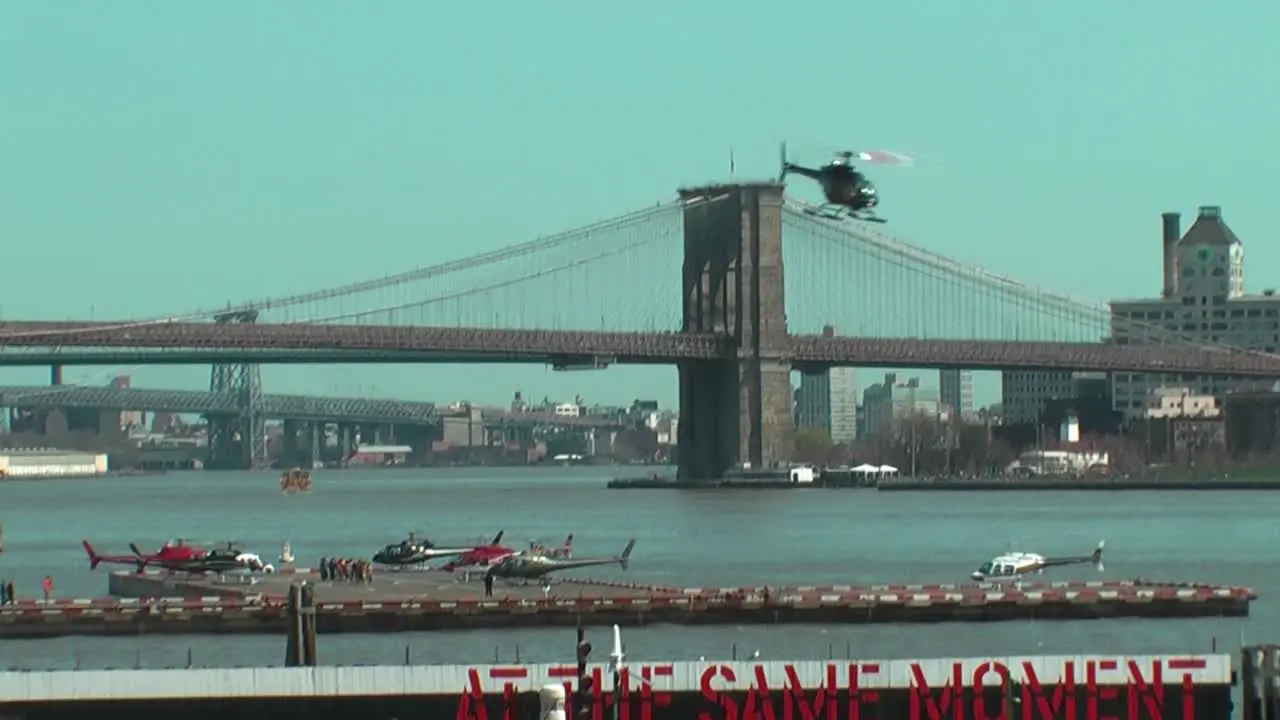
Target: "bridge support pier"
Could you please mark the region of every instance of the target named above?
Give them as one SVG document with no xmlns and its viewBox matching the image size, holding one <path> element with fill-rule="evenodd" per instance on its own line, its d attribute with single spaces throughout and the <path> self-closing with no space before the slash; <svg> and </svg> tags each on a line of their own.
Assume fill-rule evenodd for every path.
<svg viewBox="0 0 1280 720">
<path fill-rule="evenodd" d="M 121 411 L 112 409 L 102 409 L 96 411 L 94 425 L 99 436 L 113 439 L 122 438 L 128 435 L 128 429 L 121 424 Z M 143 414 L 143 430 L 146 426 L 146 416 Z"/>
<path fill-rule="evenodd" d="M 302 454 L 299 447 L 299 431 L 301 423 L 297 420 L 285 419 L 282 424 L 279 453 L 277 461 L 280 468 L 285 469 L 301 466 Z"/>
<path fill-rule="evenodd" d="M 208 426 L 208 459 L 205 467 L 212 470 L 237 469 L 248 469 L 248 465 L 243 462 L 242 443 L 235 416 L 223 415 L 206 415 Z"/>
<path fill-rule="evenodd" d="M 358 442 L 358 428 L 354 424 L 348 423 L 339 423 L 337 427 L 336 439 L 337 439 L 338 460 L 345 463 L 346 460 L 351 457 Z"/>
<path fill-rule="evenodd" d="M 59 408 L 56 408 L 45 411 L 43 421 L 43 435 L 57 437 L 58 441 L 65 442 L 65 436 L 69 429 L 68 418 L 65 410 Z"/>
<path fill-rule="evenodd" d="M 318 461 L 324 460 L 321 456 L 321 441 L 324 423 L 316 421 L 303 421 L 291 419 L 285 419 L 282 425 L 281 444 L 279 452 L 278 463 L 282 469 L 297 467 L 310 469 Z"/>
<path fill-rule="evenodd" d="M 724 359 L 680 363 L 679 475 L 682 479 L 715 480 L 738 468 L 758 469 L 784 466 L 791 457 L 793 432 L 790 349 L 786 322 L 782 251 L 782 185 L 769 183 L 710 186 L 680 191 L 684 204 L 683 333 L 720 333 L 729 339 Z"/>
<path fill-rule="evenodd" d="M 313 421 L 307 424 L 306 430 L 308 443 L 309 455 L 308 467 L 314 467 L 317 462 L 323 462 L 323 458 L 322 454 L 324 443 L 324 432 L 326 423 L 319 421 Z"/>
<path fill-rule="evenodd" d="M 106 414 L 108 418 L 114 416 L 116 422 L 111 426 L 100 425 L 104 412 L 90 408 L 65 408 L 64 413 L 67 425 L 67 431 L 71 433 L 87 433 L 97 436 L 102 434 L 107 427 L 111 427 L 113 434 L 117 434 L 120 427 L 120 411 L 110 411 Z"/>
</svg>

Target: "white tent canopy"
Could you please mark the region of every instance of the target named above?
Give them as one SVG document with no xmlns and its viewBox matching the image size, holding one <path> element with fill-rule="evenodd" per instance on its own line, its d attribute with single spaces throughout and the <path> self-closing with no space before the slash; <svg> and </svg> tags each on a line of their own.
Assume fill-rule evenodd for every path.
<svg viewBox="0 0 1280 720">
<path fill-rule="evenodd" d="M 878 473 L 891 474 L 899 472 L 897 468 L 889 465 L 882 465 L 877 468 Z"/>
<path fill-rule="evenodd" d="M 852 468 L 852 472 L 867 474 L 880 472 L 880 468 L 877 466 L 864 463 Z"/>
</svg>

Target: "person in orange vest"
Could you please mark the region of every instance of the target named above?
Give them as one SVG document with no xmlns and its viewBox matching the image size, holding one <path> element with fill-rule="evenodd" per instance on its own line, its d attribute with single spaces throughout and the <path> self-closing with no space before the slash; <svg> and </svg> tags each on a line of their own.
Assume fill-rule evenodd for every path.
<svg viewBox="0 0 1280 720">
<path fill-rule="evenodd" d="M 42 584 L 43 588 L 44 598 L 46 601 L 50 600 L 53 592 L 53 581 L 50 575 L 46 575 L 43 580 Z"/>
</svg>

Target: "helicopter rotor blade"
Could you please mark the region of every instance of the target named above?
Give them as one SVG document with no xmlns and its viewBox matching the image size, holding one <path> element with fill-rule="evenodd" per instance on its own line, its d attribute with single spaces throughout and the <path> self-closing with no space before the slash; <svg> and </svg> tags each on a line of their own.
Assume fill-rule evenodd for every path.
<svg viewBox="0 0 1280 720">
<path fill-rule="evenodd" d="M 880 150 L 873 150 L 869 151 L 852 151 L 852 155 L 857 161 L 865 163 L 881 165 L 891 165 L 910 166 L 915 164 L 915 159 L 910 156 L 900 153 L 892 151 Z"/>
</svg>

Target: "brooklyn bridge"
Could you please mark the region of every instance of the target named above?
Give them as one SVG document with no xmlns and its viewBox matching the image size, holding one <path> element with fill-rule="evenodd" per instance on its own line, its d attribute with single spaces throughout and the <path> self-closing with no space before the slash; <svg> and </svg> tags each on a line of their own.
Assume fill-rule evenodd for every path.
<svg viewBox="0 0 1280 720">
<path fill-rule="evenodd" d="M 792 370 L 816 374 L 834 366 L 1097 371 L 1280 378 L 1280 356 L 1188 340 L 1159 323 L 1113 317 L 1107 305 L 1050 292 L 913 247 L 857 223 L 819 218 L 775 183 L 745 183 L 682 190 L 674 201 L 504 249 L 341 287 L 162 317 L 91 322 L 0 322 L 0 364 L 213 364 L 212 391 L 234 396 L 240 413 L 228 423 L 254 423 L 261 412 L 259 363 L 546 363 L 558 368 L 605 367 L 614 364 L 669 364 L 678 367 L 680 400 L 680 475 L 712 479 L 745 462 L 760 467 L 787 462 L 792 448 Z"/>
</svg>

